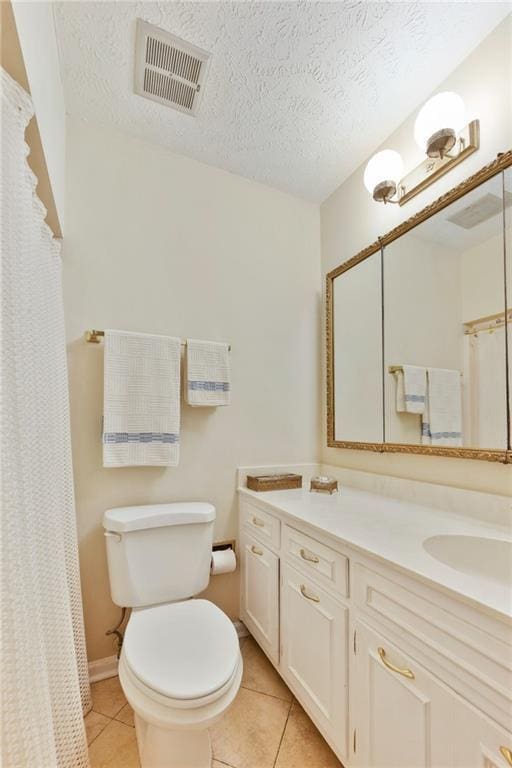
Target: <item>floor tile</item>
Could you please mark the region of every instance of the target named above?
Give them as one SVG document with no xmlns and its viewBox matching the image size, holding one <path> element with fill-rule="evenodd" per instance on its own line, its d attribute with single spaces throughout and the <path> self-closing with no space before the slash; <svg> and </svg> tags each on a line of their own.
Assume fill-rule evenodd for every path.
<svg viewBox="0 0 512 768">
<path fill-rule="evenodd" d="M 92 701 L 92 707 L 94 711 L 112 718 L 126 705 L 126 699 L 122 690 L 118 676 L 96 682 L 91 685 Z"/>
<path fill-rule="evenodd" d="M 92 743 L 89 749 L 89 755 L 91 768 L 140 768 L 135 732 L 135 729 L 113 719 Z"/>
<path fill-rule="evenodd" d="M 86 731 L 88 745 L 97 737 L 110 721 L 110 718 L 109 718 L 92 710 L 85 716 L 84 720 Z"/>
<path fill-rule="evenodd" d="M 275 760 L 290 707 L 288 702 L 247 689 L 241 688 L 234 703 L 221 720 L 211 731 L 214 758 L 237 768 L 272 768 Z"/>
<path fill-rule="evenodd" d="M 298 702 L 294 701 L 289 716 L 275 766 L 279 768 L 344 768 L 341 764 Z"/>
<path fill-rule="evenodd" d="M 115 719 L 122 722 L 127 725 L 134 727 L 134 713 L 132 707 L 127 703 L 120 711 L 116 716 Z"/>
<path fill-rule="evenodd" d="M 280 698 L 291 703 L 292 698 L 292 694 L 282 679 L 253 638 L 248 638 L 242 648 L 242 653 L 244 665 L 242 684 L 243 687 Z"/>
</svg>

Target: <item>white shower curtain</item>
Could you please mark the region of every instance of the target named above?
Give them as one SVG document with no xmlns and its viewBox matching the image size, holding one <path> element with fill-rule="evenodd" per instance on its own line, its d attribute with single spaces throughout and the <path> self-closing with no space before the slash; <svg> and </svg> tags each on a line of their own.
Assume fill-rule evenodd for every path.
<svg viewBox="0 0 512 768">
<path fill-rule="evenodd" d="M 35 193 L 36 181 L 26 162 L 25 129 L 34 111 L 29 95 L 1 69 L 1 175 L 0 194 L 1 216 L 1 442 L 2 446 L 1 591 L 2 644 L 1 651 L 2 765 L 6 768 L 81 768 L 89 765 L 82 713 L 91 706 L 84 638 L 73 493 L 61 273 L 60 248 L 44 221 L 45 210 Z"/>
<path fill-rule="evenodd" d="M 505 337 L 505 328 L 502 326 L 491 331 L 482 331 L 467 336 L 467 368 L 468 394 L 466 414 L 469 425 L 469 445 L 474 447 L 502 449 L 507 449 L 506 394 Z"/>
</svg>

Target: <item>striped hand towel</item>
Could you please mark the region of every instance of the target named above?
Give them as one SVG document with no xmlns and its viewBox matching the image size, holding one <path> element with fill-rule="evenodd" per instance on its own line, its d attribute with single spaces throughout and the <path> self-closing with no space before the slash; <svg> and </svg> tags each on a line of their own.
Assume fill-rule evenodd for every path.
<svg viewBox="0 0 512 768">
<path fill-rule="evenodd" d="M 396 371 L 397 380 L 396 393 L 396 408 L 397 412 L 403 412 L 420 414 L 424 413 L 426 394 L 426 388 L 427 382 L 426 369 L 422 367 L 407 365 L 402 365 L 402 371 Z"/>
<path fill-rule="evenodd" d="M 177 338 L 112 330 L 105 330 L 103 449 L 103 466 L 108 467 L 135 466 L 177 466 L 179 458 L 180 404 L 180 374 L 181 340 Z"/>
<path fill-rule="evenodd" d="M 426 405 L 422 420 L 422 444 L 438 446 L 462 446 L 462 417 L 460 372 L 456 370 L 427 368 L 427 394 Z"/>
<path fill-rule="evenodd" d="M 229 348 L 227 344 L 215 342 L 187 339 L 185 397 L 188 404 L 194 406 L 222 406 L 230 404 L 230 371 Z"/>
</svg>

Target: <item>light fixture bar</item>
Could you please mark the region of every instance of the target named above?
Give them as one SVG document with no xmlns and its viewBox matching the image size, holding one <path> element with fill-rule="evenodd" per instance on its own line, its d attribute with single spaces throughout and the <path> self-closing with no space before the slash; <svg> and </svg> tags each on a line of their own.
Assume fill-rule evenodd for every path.
<svg viewBox="0 0 512 768">
<path fill-rule="evenodd" d="M 398 204 L 402 206 L 437 180 L 478 149 L 480 145 L 480 131 L 479 120 L 473 120 L 459 132 L 456 143 L 450 153 L 441 158 L 433 158 L 427 157 L 422 163 L 400 180 L 397 186 L 398 194 Z"/>
</svg>

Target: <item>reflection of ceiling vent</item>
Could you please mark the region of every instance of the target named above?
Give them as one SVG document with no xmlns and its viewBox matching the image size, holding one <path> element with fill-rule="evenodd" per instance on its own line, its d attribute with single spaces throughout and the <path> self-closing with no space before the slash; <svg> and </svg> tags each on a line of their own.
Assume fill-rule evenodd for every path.
<svg viewBox="0 0 512 768">
<path fill-rule="evenodd" d="M 196 115 L 206 75 L 209 53 L 153 25 L 138 19 L 137 24 L 135 62 L 135 93 L 172 108 L 191 115 Z"/>
<path fill-rule="evenodd" d="M 465 229 L 470 229 L 480 224 L 503 211 L 503 203 L 501 198 L 491 193 L 486 193 L 469 205 L 451 216 L 447 217 L 447 221 Z M 512 193 L 505 191 L 505 206 L 508 207 L 512 204 Z"/>
</svg>

